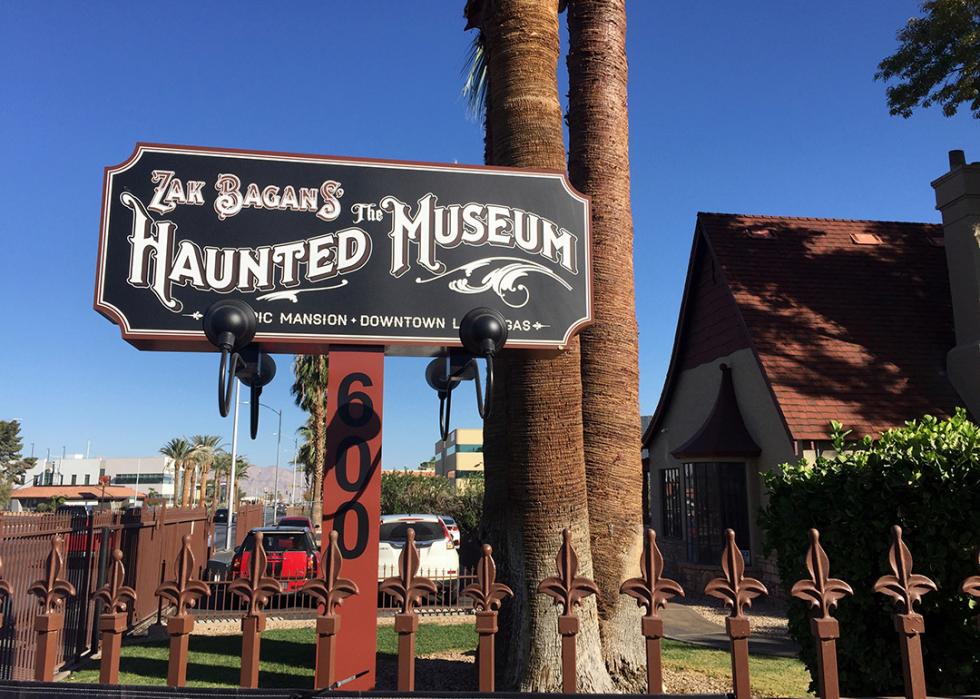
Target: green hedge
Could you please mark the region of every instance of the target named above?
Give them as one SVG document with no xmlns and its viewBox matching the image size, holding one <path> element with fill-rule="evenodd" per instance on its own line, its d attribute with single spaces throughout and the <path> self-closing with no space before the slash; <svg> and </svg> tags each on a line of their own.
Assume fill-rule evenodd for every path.
<svg viewBox="0 0 980 699">
<path fill-rule="evenodd" d="M 890 572 L 887 556 L 892 524 L 900 525 L 914 561 L 913 571 L 931 577 L 940 589 L 925 596 L 918 609 L 926 618 L 922 645 L 929 693 L 980 693 L 980 607 L 960 591 L 961 582 L 977 572 L 977 557 L 980 546 L 980 429 L 959 410 L 953 418 L 941 420 L 928 416 L 886 433 L 878 440 L 849 441 L 839 422 L 830 425 L 836 457 L 819 459 L 816 464 L 786 464 L 764 476 L 770 502 L 759 518 L 767 538 L 767 553 L 776 552 L 783 589 L 807 575 L 802 561 L 808 545 L 807 530 L 816 526 L 829 557 L 831 574 L 850 583 L 856 594 L 841 601 L 837 613 L 842 633 L 838 643 L 841 692 L 848 695 L 903 694 L 898 642 L 891 618 L 892 601 L 871 591 L 876 578 Z M 802 647 L 802 659 L 815 677 L 816 657 L 805 605 L 796 599 L 789 606 L 789 631 Z"/>
</svg>

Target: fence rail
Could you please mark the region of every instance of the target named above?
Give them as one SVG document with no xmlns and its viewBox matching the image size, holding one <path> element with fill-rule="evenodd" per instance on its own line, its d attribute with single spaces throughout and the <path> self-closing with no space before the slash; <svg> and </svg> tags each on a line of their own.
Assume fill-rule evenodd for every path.
<svg viewBox="0 0 980 699">
<path fill-rule="evenodd" d="M 2 648 L 19 674 L 33 662 L 34 679 L 50 681 L 54 665 L 95 646 L 92 623 L 97 616 L 103 640 L 102 677 L 109 684 L 118 676 L 120 636 L 125 629 L 126 598 L 136 592 L 120 584 L 132 573 L 122 568 L 123 550 L 112 551 L 112 574 L 107 581 L 103 555 L 95 556 L 96 528 L 103 532 L 97 550 L 108 551 L 114 542 L 154 529 L 153 547 L 168 548 L 181 530 L 176 553 L 153 595 L 168 602 L 167 630 L 171 638 L 167 684 L 182 687 L 186 673 L 189 636 L 194 626 L 193 606 L 201 604 L 202 613 L 219 610 L 240 615 L 242 622 L 241 687 L 257 687 L 261 636 L 268 611 L 290 609 L 315 613 L 317 635 L 315 689 L 333 686 L 336 634 L 340 627 L 339 609 L 342 598 L 358 594 L 378 594 L 380 607 L 394 606 L 398 649 L 398 691 L 414 691 L 415 638 L 421 612 L 463 608 L 464 597 L 471 602 L 478 636 L 477 666 L 480 692 L 494 691 L 494 643 L 499 608 L 513 592 L 497 580 L 491 549 L 486 545 L 475 572 L 421 571 L 412 529 L 393 575 L 381 573 L 378 591 L 361 591 L 342 575 L 342 559 L 335 532 L 331 532 L 320 560 L 318 578 L 281 580 L 269 578 L 261 534 L 256 536 L 253 564 L 237 579 L 203 583 L 194 550 L 196 517 L 192 512 L 162 512 L 131 515 L 129 524 L 93 514 L 80 519 L 52 518 L 33 530 L 17 519 L 0 518 L 4 556 L 15 563 L 0 576 Z M 890 574 L 881 575 L 872 589 L 896 602 L 893 620 L 908 699 L 926 699 L 926 689 L 920 635 L 925 631 L 924 618 L 915 610 L 922 597 L 937 588 L 929 578 L 913 569 L 912 555 L 896 525 L 889 549 Z M 811 530 L 805 577 L 792 586 L 791 594 L 807 602 L 813 610 L 811 629 L 818 645 L 817 691 L 822 699 L 839 699 L 835 643 L 842 631 L 830 611 L 853 591 L 845 581 L 830 577 L 830 558 L 820 544 L 818 531 Z M 768 593 L 763 583 L 745 575 L 745 565 L 733 531 L 728 529 L 720 566 L 722 575 L 710 581 L 703 591 L 722 600 L 730 611 L 725 627 L 730 643 L 733 694 L 738 699 L 749 699 L 748 640 L 752 629 L 745 611 L 754 598 Z M 641 576 L 624 581 L 619 591 L 636 599 L 645 612 L 637 629 L 646 639 L 648 693 L 663 694 L 661 647 L 665 627 L 659 613 L 682 588 L 677 582 L 663 577 L 664 560 L 650 529 L 640 559 Z M 565 529 L 556 560 L 556 575 L 540 580 L 536 592 L 552 597 L 559 608 L 562 692 L 573 693 L 577 688 L 576 638 L 580 628 L 577 607 L 582 599 L 599 591 L 593 580 L 577 575 L 578 564 L 570 533 Z M 969 598 L 980 601 L 980 574 L 963 580 L 959 589 Z M 95 579 L 99 585 L 98 597 L 109 607 L 99 614 L 90 603 Z M 38 545 L 47 545 L 47 557 L 36 556 Z"/>
</svg>

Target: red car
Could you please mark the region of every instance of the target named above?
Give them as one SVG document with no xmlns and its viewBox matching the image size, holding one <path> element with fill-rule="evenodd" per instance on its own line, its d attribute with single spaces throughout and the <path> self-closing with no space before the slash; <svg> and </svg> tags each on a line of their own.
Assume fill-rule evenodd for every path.
<svg viewBox="0 0 980 699">
<path fill-rule="evenodd" d="M 277 523 L 277 527 L 294 527 L 305 528 L 312 532 L 316 531 L 310 518 L 305 516 L 284 516 L 279 519 Z"/>
<path fill-rule="evenodd" d="M 232 559 L 229 574 L 232 579 L 248 573 L 248 567 L 255 549 L 255 533 L 263 532 L 263 544 L 267 557 L 266 574 L 279 580 L 282 592 L 297 591 L 308 579 L 316 577 L 318 569 L 318 552 L 310 531 L 303 527 L 265 527 L 251 530 L 241 545 L 236 549 Z"/>
</svg>

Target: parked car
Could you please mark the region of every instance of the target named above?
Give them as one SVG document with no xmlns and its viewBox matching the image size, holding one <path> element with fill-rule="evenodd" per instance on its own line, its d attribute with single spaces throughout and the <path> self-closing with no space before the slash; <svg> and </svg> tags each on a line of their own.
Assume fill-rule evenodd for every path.
<svg viewBox="0 0 980 699">
<path fill-rule="evenodd" d="M 382 515 L 380 529 L 379 558 L 379 580 L 397 574 L 398 558 L 407 541 L 408 529 L 412 528 L 415 532 L 415 540 L 420 559 L 419 574 L 445 585 L 450 584 L 458 584 L 459 566 L 459 554 L 451 534 L 446 525 L 438 515 L 429 514 Z"/>
<path fill-rule="evenodd" d="M 317 549 L 310 531 L 302 527 L 263 527 L 250 530 L 241 545 L 236 548 L 230 564 L 229 579 L 248 573 L 248 567 L 255 550 L 256 533 L 261 532 L 263 536 L 263 544 L 267 557 L 266 574 L 279 579 L 282 592 L 289 592 L 297 590 L 310 578 L 316 577 L 318 569 Z"/>
<path fill-rule="evenodd" d="M 284 516 L 279 519 L 276 526 L 283 527 L 299 527 L 308 529 L 311 533 L 315 531 L 313 524 L 310 518 L 305 516 Z"/>
<path fill-rule="evenodd" d="M 461 533 L 458 524 L 452 516 L 446 515 L 440 515 L 440 518 L 446 526 L 453 539 L 454 544 L 458 548 L 461 542 Z"/>
<path fill-rule="evenodd" d="M 228 524 L 228 512 L 227 508 L 219 508 L 214 511 L 213 522 L 216 524 Z"/>
</svg>

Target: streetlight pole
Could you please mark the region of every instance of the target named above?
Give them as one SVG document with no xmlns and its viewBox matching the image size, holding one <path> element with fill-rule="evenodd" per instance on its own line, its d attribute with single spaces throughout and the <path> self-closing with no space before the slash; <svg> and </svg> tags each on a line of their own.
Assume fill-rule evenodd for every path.
<svg viewBox="0 0 980 699">
<path fill-rule="evenodd" d="M 227 506 L 228 514 L 228 518 L 226 526 L 225 547 L 226 550 L 232 548 L 232 530 L 234 515 L 234 509 L 235 497 L 234 499 L 238 438 L 238 424 L 240 391 L 241 383 L 235 380 L 235 389 L 232 446 L 230 472 L 229 471 L 228 501 Z"/>
<path fill-rule="evenodd" d="M 275 517 L 278 500 L 278 487 L 281 445 L 282 423 L 282 411 L 278 410 L 260 402 L 259 405 L 277 413 L 278 417 L 277 444 L 276 463 L 275 470 L 273 503 Z"/>
</svg>

